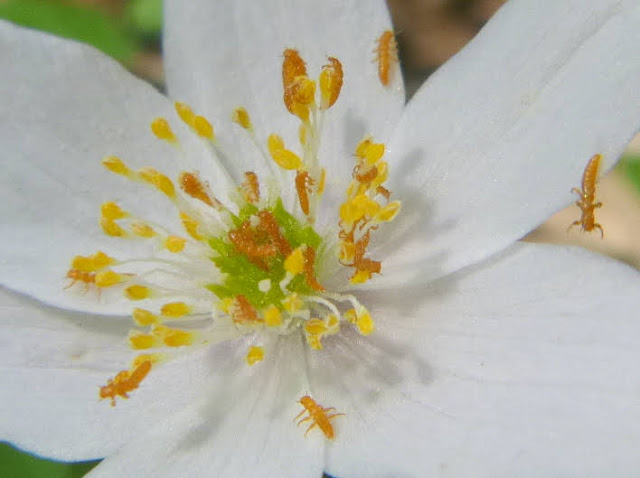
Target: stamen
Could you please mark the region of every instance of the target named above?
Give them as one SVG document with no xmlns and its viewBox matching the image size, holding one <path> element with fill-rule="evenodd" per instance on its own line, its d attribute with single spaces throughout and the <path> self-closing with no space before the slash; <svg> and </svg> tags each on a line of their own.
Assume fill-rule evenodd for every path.
<svg viewBox="0 0 640 478">
<path fill-rule="evenodd" d="M 343 84 L 343 71 L 340 61 L 332 57 L 328 57 L 329 64 L 323 66 L 319 80 L 322 102 L 322 109 L 326 110 L 334 104 L 338 98 Z"/>
<path fill-rule="evenodd" d="M 192 128 L 194 118 L 195 116 L 191 108 L 187 104 L 180 102 L 175 102 L 174 106 L 177 113 L 183 122 Z"/>
<path fill-rule="evenodd" d="M 266 326 L 271 327 L 280 327 L 282 324 L 282 315 L 279 309 L 275 305 L 271 305 L 263 311 L 264 322 Z"/>
<path fill-rule="evenodd" d="M 97 273 L 95 277 L 95 283 L 97 287 L 105 288 L 113 286 L 121 283 L 125 281 L 127 277 L 110 270 L 108 270 L 103 272 Z"/>
<path fill-rule="evenodd" d="M 212 126 L 208 120 L 202 116 L 197 115 L 193 118 L 192 122 L 192 126 L 195 132 L 200 136 L 207 139 L 213 141 L 215 140 L 214 131 Z"/>
<path fill-rule="evenodd" d="M 213 207 L 214 203 L 210 196 L 207 193 L 204 186 L 200 180 L 196 173 L 182 172 L 179 179 L 180 188 L 188 195 L 205 203 Z"/>
<path fill-rule="evenodd" d="M 124 291 L 124 295 L 130 300 L 136 301 L 146 299 L 152 296 L 152 290 L 145 286 L 139 285 L 133 285 L 128 287 Z"/>
<path fill-rule="evenodd" d="M 271 134 L 268 139 L 268 149 L 273 160 L 282 168 L 286 170 L 294 170 L 302 168 L 302 161 L 299 156 L 291 151 L 284 148 L 284 143 L 281 137 L 275 134 Z"/>
<path fill-rule="evenodd" d="M 167 250 L 172 253 L 178 253 L 183 251 L 186 243 L 186 239 L 176 236 L 170 236 L 165 239 L 164 244 Z"/>
<path fill-rule="evenodd" d="M 121 159 L 115 156 L 107 156 L 102 160 L 102 164 L 110 171 L 116 174 L 123 175 L 123 176 L 130 177 L 133 173 L 125 164 Z"/>
<path fill-rule="evenodd" d="M 158 317 L 153 314 L 147 310 L 138 308 L 134 308 L 132 315 L 136 325 L 143 327 L 149 326 L 158 323 Z"/>
<path fill-rule="evenodd" d="M 183 302 L 172 302 L 163 305 L 161 309 L 161 314 L 166 317 L 179 318 L 187 315 L 191 312 L 191 308 Z"/>
<path fill-rule="evenodd" d="M 171 180 L 167 176 L 152 168 L 146 167 L 138 170 L 137 173 L 140 179 L 152 185 L 171 199 L 175 199 L 175 188 Z"/>
<path fill-rule="evenodd" d="M 173 143 L 177 141 L 177 139 L 170 126 L 168 121 L 164 118 L 156 118 L 150 125 L 151 130 L 156 137 L 163 140 Z"/>
<path fill-rule="evenodd" d="M 244 107 L 239 107 L 234 110 L 232 117 L 232 120 L 246 130 L 253 131 L 253 126 L 250 117 L 247 111 Z"/>
</svg>

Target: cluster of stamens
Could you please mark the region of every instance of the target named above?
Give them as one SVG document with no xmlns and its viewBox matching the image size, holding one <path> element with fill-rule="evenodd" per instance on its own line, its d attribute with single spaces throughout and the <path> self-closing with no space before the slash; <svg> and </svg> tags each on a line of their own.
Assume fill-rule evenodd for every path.
<svg viewBox="0 0 640 478">
<path fill-rule="evenodd" d="M 300 120 L 299 139 L 301 154 L 288 149 L 279 135 L 273 133 L 262 143 L 256 137 L 249 113 L 243 106 L 235 109 L 231 119 L 244 130 L 263 155 L 269 157 L 285 172 L 296 172 L 291 181 L 297 196 L 297 204 L 286 206 L 278 193 L 261 194 L 259 178 L 253 171 L 245 172 L 243 181 L 230 195 L 229 205 L 218 199 L 196 171 L 183 171 L 175 182 L 161 172 L 149 167 L 133 170 L 118 157 L 108 156 L 102 161 L 106 169 L 129 180 L 151 186 L 168 198 L 176 208 L 184 231 L 178 235 L 160 225 L 140 218 L 111 201 L 102 204 L 100 224 L 105 234 L 122 239 L 148 241 L 154 248 L 150 258 L 119 260 L 99 251 L 91 256 L 75 256 L 68 275 L 74 285 L 78 281 L 98 289 L 120 290 L 127 299 L 143 304 L 150 299 L 161 299 L 158 309 L 135 307 L 132 313 L 136 328 L 129 333 L 129 345 L 140 353 L 129 370 L 123 371 L 101 388 L 100 396 L 115 401 L 116 396 L 127 398 L 127 393 L 135 389 L 156 363 L 165 360 L 182 347 L 208 344 L 229 338 L 229 330 L 236 334 L 254 334 L 257 340 L 247 350 L 246 361 L 251 366 L 264 359 L 269 336 L 302 331 L 310 348 L 322 350 L 324 337 L 339 333 L 342 322 L 352 323 L 362 335 L 369 335 L 375 328 L 369 312 L 354 296 L 327 290 L 320 279 L 323 265 L 333 261 L 354 269 L 351 282 L 360 284 L 381 271 L 381 263 L 365 257 L 371 234 L 382 223 L 391 221 L 399 211 L 400 202 L 389 202 L 389 192 L 383 186 L 388 174 L 387 163 L 382 160 L 384 146 L 366 138 L 357 146 L 352 181 L 347 191 L 347 198 L 340 208 L 337 232 L 340 246 L 339 257 L 314 228 L 316 214 L 324 189 L 326 170 L 319 165 L 320 135 L 325 113 L 338 99 L 342 86 L 342 66 L 336 58 L 329 58 L 316 82 L 308 77 L 305 63 L 296 50 L 284 51 L 282 72 L 285 108 Z M 217 153 L 219 148 L 211 123 L 183 103 L 174 103 L 177 116 Z M 175 146 L 180 142 L 166 118 L 157 118 L 151 124 L 151 130 L 157 138 Z"/>
</svg>

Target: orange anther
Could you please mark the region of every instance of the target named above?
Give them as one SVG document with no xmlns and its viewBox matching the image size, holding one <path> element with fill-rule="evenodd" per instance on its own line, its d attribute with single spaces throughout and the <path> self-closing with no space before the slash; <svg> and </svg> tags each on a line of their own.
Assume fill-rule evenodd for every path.
<svg viewBox="0 0 640 478">
<path fill-rule="evenodd" d="M 203 184 L 197 175 L 197 173 L 184 172 L 180 174 L 179 180 L 180 188 L 188 195 L 205 203 L 211 206 L 214 205 Z"/>
</svg>

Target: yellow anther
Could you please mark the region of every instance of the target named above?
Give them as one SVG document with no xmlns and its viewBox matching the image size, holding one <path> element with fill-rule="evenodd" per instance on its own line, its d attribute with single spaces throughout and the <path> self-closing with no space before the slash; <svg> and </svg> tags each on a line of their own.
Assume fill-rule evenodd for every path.
<svg viewBox="0 0 640 478">
<path fill-rule="evenodd" d="M 273 152 L 282 149 L 284 149 L 284 142 L 281 136 L 280 136 L 276 134 L 271 134 L 268 138 L 267 147 L 268 145 L 269 152 L 273 154 Z"/>
<path fill-rule="evenodd" d="M 180 216 L 183 226 L 189 235 L 196 240 L 201 240 L 202 236 L 198 232 L 199 224 L 197 221 L 186 214 L 181 212 Z"/>
<path fill-rule="evenodd" d="M 228 297 L 218 302 L 218 308 L 222 311 L 227 314 L 229 314 L 232 306 L 233 306 L 235 299 L 231 297 Z"/>
<path fill-rule="evenodd" d="M 126 280 L 126 277 L 115 272 L 111 270 L 107 270 L 96 274 L 95 281 L 96 286 L 103 288 L 111 287 L 120 283 Z"/>
<path fill-rule="evenodd" d="M 383 156 L 385 151 L 385 145 L 381 143 L 370 143 L 366 149 L 364 154 L 364 158 L 368 165 L 372 166 L 376 164 Z"/>
<path fill-rule="evenodd" d="M 94 269 L 97 271 L 98 270 L 113 264 L 117 261 L 108 255 L 101 251 L 97 251 L 94 255 L 90 256 L 90 258 L 93 262 Z"/>
<path fill-rule="evenodd" d="M 142 300 L 151 297 L 151 289 L 145 286 L 139 285 L 133 285 L 124 289 L 124 295 L 130 300 L 135 300 L 133 301 Z"/>
<path fill-rule="evenodd" d="M 389 171 L 388 167 L 388 163 L 384 161 L 379 161 L 376 166 L 377 170 L 377 175 L 371 183 L 371 188 L 374 189 L 381 185 L 387 180 Z"/>
<path fill-rule="evenodd" d="M 183 122 L 190 126 L 192 125 L 194 117 L 195 116 L 191 108 L 187 104 L 180 102 L 175 102 L 174 106 L 177 113 Z"/>
<path fill-rule="evenodd" d="M 344 263 L 352 263 L 355 255 L 355 245 L 353 242 L 343 241 L 340 244 L 340 248 L 339 257 L 340 261 Z"/>
<path fill-rule="evenodd" d="M 321 341 L 321 336 L 313 335 L 306 335 L 307 342 L 312 349 L 317 350 L 322 350 L 323 348 Z"/>
<path fill-rule="evenodd" d="M 232 120 L 243 128 L 247 130 L 253 130 L 253 126 L 249 115 L 247 111 L 244 107 L 239 107 L 234 110 L 232 116 Z"/>
<path fill-rule="evenodd" d="M 325 188 L 326 178 L 326 169 L 322 167 L 321 171 L 320 178 L 317 189 L 317 194 L 323 194 Z"/>
<path fill-rule="evenodd" d="M 180 329 L 176 329 L 161 325 L 155 325 L 151 333 L 162 340 L 164 344 L 170 347 L 178 347 L 191 345 L 194 340 L 194 333 Z"/>
<path fill-rule="evenodd" d="M 304 254 L 305 246 L 300 246 L 290 253 L 288 257 L 285 260 L 284 265 L 285 271 L 293 275 L 301 274 L 304 270 Z"/>
<path fill-rule="evenodd" d="M 299 170 L 302 166 L 302 161 L 298 155 L 289 150 L 284 149 L 280 149 L 271 153 L 272 159 L 281 167 L 286 170 Z"/>
<path fill-rule="evenodd" d="M 215 139 L 214 135 L 214 131 L 212 125 L 207 119 L 202 116 L 196 115 L 198 116 L 194 116 L 192 123 L 192 127 L 197 134 L 202 137 L 208 139 L 212 141 Z"/>
<path fill-rule="evenodd" d="M 94 267 L 94 263 L 91 257 L 80 256 L 76 256 L 72 259 L 71 268 L 83 272 L 93 272 L 95 271 Z"/>
<path fill-rule="evenodd" d="M 150 126 L 153 133 L 157 138 L 171 142 L 175 142 L 176 138 L 170 126 L 168 121 L 164 118 L 157 118 L 152 121 Z"/>
<path fill-rule="evenodd" d="M 393 201 L 382 208 L 375 216 L 375 220 L 379 222 L 389 222 L 393 220 L 396 216 L 400 210 L 401 205 L 400 201 Z"/>
<path fill-rule="evenodd" d="M 300 144 L 304 147 L 307 143 L 308 129 L 309 124 L 301 123 L 298 132 L 298 136 Z"/>
<path fill-rule="evenodd" d="M 172 302 L 163 305 L 161 309 L 161 314 L 166 317 L 177 318 L 182 317 L 190 313 L 191 309 L 188 305 L 183 302 Z"/>
<path fill-rule="evenodd" d="M 350 282 L 353 284 L 359 284 L 364 283 L 371 279 L 372 275 L 372 271 L 362 270 L 357 270 L 355 274 L 350 278 Z"/>
<path fill-rule="evenodd" d="M 286 297 L 282 301 L 283 306 L 286 311 L 292 313 L 300 310 L 304 307 L 304 303 L 299 297 L 297 293 L 292 293 Z"/>
<path fill-rule="evenodd" d="M 130 176 L 132 172 L 125 164 L 121 159 L 115 156 L 106 156 L 102 161 L 103 166 L 113 173 L 119 174 L 125 176 Z"/>
<path fill-rule="evenodd" d="M 369 147 L 372 143 L 371 137 L 367 137 L 360 141 L 360 142 L 357 146 L 355 152 L 355 156 L 359 158 L 364 159 L 366 158 L 366 152 Z"/>
<path fill-rule="evenodd" d="M 360 194 L 352 199 L 347 201 L 341 205 L 340 214 L 341 219 L 347 223 L 351 224 L 358 221 L 365 216 L 372 217 L 380 210 L 380 205 L 375 201 L 363 194 Z"/>
<path fill-rule="evenodd" d="M 341 63 L 336 58 L 328 57 L 329 63 L 323 66 L 323 67 L 319 80 L 322 102 L 322 109 L 328 109 L 333 105 L 339 96 L 343 83 L 343 72 Z"/>
<path fill-rule="evenodd" d="M 339 332 L 340 326 L 340 322 L 338 318 L 335 314 L 329 314 L 325 319 L 327 330 L 326 334 L 335 334 Z"/>
<path fill-rule="evenodd" d="M 113 220 L 102 217 L 100 220 L 100 224 L 102 228 L 104 233 L 110 236 L 115 237 L 122 237 L 126 236 L 126 231 L 121 227 Z"/>
<path fill-rule="evenodd" d="M 345 319 L 351 323 L 356 325 L 357 319 L 357 314 L 355 309 L 348 309 L 344 314 Z"/>
<path fill-rule="evenodd" d="M 124 218 L 129 215 L 124 211 L 114 202 L 106 202 L 101 205 L 101 213 L 102 217 L 112 221 Z"/>
<path fill-rule="evenodd" d="M 294 101 L 300 105 L 310 105 L 314 103 L 316 86 L 315 82 L 307 77 L 302 77 L 297 80 L 294 90 L 293 88 L 293 97 Z"/>
<path fill-rule="evenodd" d="M 168 251 L 174 253 L 178 253 L 184 250 L 186 239 L 176 236 L 169 236 L 164 240 L 164 245 Z"/>
<path fill-rule="evenodd" d="M 375 329 L 375 325 L 368 311 L 363 307 L 358 311 L 358 316 L 356 324 L 361 335 L 368 335 L 372 333 Z"/>
<path fill-rule="evenodd" d="M 130 228 L 135 235 L 145 238 L 150 238 L 156 235 L 155 231 L 152 227 L 145 223 L 141 222 L 135 222 L 130 224 Z"/>
<path fill-rule="evenodd" d="M 152 348 L 156 343 L 155 339 L 152 335 L 146 334 L 136 331 L 131 331 L 129 334 L 129 339 L 130 345 L 133 349 L 138 350 L 142 350 Z"/>
<path fill-rule="evenodd" d="M 172 182 L 168 177 L 154 169 L 149 167 L 138 169 L 138 176 L 144 181 L 154 186 L 159 190 L 170 198 L 175 198 L 175 188 Z"/>
<path fill-rule="evenodd" d="M 307 334 L 314 335 L 320 335 L 325 334 L 327 330 L 326 325 L 323 320 L 317 318 L 313 318 L 306 321 L 304 327 Z"/>
<path fill-rule="evenodd" d="M 264 358 L 264 348 L 257 346 L 253 346 L 249 348 L 246 357 L 246 361 L 249 365 L 253 365 L 256 363 L 261 362 Z"/>
<path fill-rule="evenodd" d="M 291 170 L 299 169 L 302 165 L 301 159 L 294 153 L 284 148 L 284 143 L 281 137 L 275 134 L 271 134 L 268 139 L 268 148 L 272 158 L 278 165 L 284 169 Z"/>
<path fill-rule="evenodd" d="M 138 308 L 134 308 L 132 315 L 136 325 L 143 327 L 149 326 L 158 323 L 158 318 L 153 314 L 149 311 L 144 309 Z"/>
<path fill-rule="evenodd" d="M 275 305 L 271 305 L 263 311 L 264 322 L 266 326 L 271 327 L 279 327 L 282 323 L 282 316 L 280 310 Z"/>
</svg>

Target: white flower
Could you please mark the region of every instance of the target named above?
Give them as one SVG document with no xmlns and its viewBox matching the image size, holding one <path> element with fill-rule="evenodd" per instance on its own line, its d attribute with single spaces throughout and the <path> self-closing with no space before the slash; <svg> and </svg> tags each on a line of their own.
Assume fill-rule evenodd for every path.
<svg viewBox="0 0 640 478">
<path fill-rule="evenodd" d="M 638 271 L 583 250 L 514 242 L 566 202 L 588 159 L 599 152 L 610 167 L 640 124 L 640 27 L 640 6 L 629 0 L 591 2 L 511 0 L 464 51 L 439 70 L 404 108 L 398 70 L 387 87 L 380 83 L 371 52 L 377 38 L 391 27 L 383 2 L 168 1 L 166 7 L 165 53 L 169 94 L 212 121 L 217 139 L 214 146 L 179 123 L 170 101 L 89 48 L 3 23 L 0 28 L 2 199 L 2 304 L 0 343 L 0 437 L 36 453 L 64 460 L 108 457 L 90 476 L 172 477 L 179 476 L 320 476 L 323 469 L 336 476 L 626 476 L 639 468 L 640 408 Z M 84 296 L 80 283 L 65 291 L 70 258 L 101 250 L 120 260 L 167 257 L 169 233 L 155 225 L 162 224 L 184 235 L 174 210 L 199 207 L 193 187 L 167 201 L 167 186 L 154 171 L 110 175 L 99 163 L 106 155 L 117 155 L 133 169 L 149 165 L 175 179 L 180 171 L 196 171 L 232 212 L 231 197 L 246 205 L 236 188 L 246 170 L 257 173 L 264 197 L 257 207 L 269 211 L 278 195 L 297 218 L 290 241 L 318 211 L 315 228 L 325 245 L 307 276 L 308 238 L 283 272 L 309 287 L 315 276 L 332 295 L 310 292 L 302 308 L 329 320 L 330 312 L 348 317 L 342 300 L 350 293 L 368 310 L 376 325 L 342 323 L 334 335 L 309 332 L 307 316 L 284 311 L 294 329 L 275 334 L 251 322 L 244 330 L 224 302 L 226 313 L 197 308 L 215 301 L 203 285 L 225 284 L 226 276 L 208 266 L 206 245 L 189 239 L 174 278 L 123 275 L 98 298 L 93 284 Z M 312 80 L 331 55 L 342 62 L 345 82 L 337 102 L 322 115 L 320 149 L 303 147 L 305 166 L 312 176 L 310 214 L 303 214 L 292 180 L 298 173 L 280 173 L 272 160 L 263 158 L 247 131 L 228 119 L 240 105 L 250 112 L 260 146 L 271 133 L 281 134 L 288 149 L 296 146 L 299 122 L 282 104 L 282 52 L 295 47 L 308 64 Z M 390 176 L 385 186 L 403 206 L 396 220 L 377 229 L 365 257 L 383 261 L 382 271 L 364 285 L 348 284 L 330 242 L 348 249 L 337 216 L 354 168 L 354 151 L 368 134 L 386 145 Z M 114 292 L 142 280 L 158 294 L 190 291 L 185 303 L 199 314 L 192 346 L 173 347 L 132 366 L 128 399 L 101 389 L 118 404 L 97 400 L 100 387 L 139 354 L 127 345 L 132 304 Z M 159 233 L 149 241 L 106 237 L 96 223 L 96 206 L 112 200 L 137 217 L 124 217 L 110 204 L 102 211 L 103 226 L 131 228 L 142 217 Z M 330 420 L 336 435 L 296 426 L 294 419 L 303 409 L 299 401 L 305 395 L 343 415 Z M 198 221 L 205 236 L 230 240 L 228 211 Z M 175 147 L 147 132 L 155 117 L 168 117 L 181 145 Z M 249 217 L 248 247 L 277 243 L 274 237 L 255 239 L 260 223 Z M 320 167 L 326 168 L 326 188 L 320 202 Z M 259 284 L 262 292 L 279 286 L 270 279 Z M 165 328 L 148 340 L 166 340 Z M 384 193 L 375 198 L 385 208 Z M 122 172 L 112 158 L 107 164 Z"/>
</svg>

